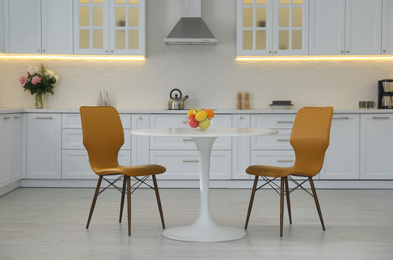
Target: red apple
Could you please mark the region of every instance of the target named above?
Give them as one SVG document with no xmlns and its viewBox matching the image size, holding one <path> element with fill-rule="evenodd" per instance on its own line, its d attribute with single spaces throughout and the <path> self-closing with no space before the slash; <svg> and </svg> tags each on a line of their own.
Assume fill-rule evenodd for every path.
<svg viewBox="0 0 393 260">
<path fill-rule="evenodd" d="M 195 128 L 198 127 L 199 123 L 200 122 L 195 119 L 195 115 L 190 115 L 192 116 L 189 116 L 187 120 L 188 124 L 191 128 Z"/>
</svg>

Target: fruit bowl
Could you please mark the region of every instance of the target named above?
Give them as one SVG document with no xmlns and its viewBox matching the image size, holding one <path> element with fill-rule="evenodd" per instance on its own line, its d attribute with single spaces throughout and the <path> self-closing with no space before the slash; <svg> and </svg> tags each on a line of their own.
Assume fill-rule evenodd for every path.
<svg viewBox="0 0 393 260">
<path fill-rule="evenodd" d="M 187 122 L 190 128 L 197 128 L 202 130 L 206 130 L 207 129 L 212 125 L 214 116 L 214 112 L 210 109 L 207 109 L 203 110 L 199 108 L 194 108 L 196 109 L 190 109 L 187 113 L 188 119 L 187 117 Z"/>
</svg>

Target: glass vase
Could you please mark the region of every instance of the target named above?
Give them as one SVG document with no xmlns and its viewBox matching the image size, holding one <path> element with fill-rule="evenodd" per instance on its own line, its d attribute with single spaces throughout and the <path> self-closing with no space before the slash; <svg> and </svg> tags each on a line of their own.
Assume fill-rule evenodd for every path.
<svg viewBox="0 0 393 260">
<path fill-rule="evenodd" d="M 36 94 L 35 97 L 35 108 L 38 109 L 43 109 L 43 95 L 41 94 Z"/>
</svg>

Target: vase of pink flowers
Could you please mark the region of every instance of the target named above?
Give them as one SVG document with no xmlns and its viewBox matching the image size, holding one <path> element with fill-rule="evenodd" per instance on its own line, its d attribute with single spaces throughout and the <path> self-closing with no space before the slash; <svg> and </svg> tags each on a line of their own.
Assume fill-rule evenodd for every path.
<svg viewBox="0 0 393 260">
<path fill-rule="evenodd" d="M 54 94 L 54 85 L 57 81 L 59 77 L 54 72 L 50 70 L 45 68 L 43 64 L 39 68 L 35 66 L 30 66 L 27 71 L 27 75 L 26 77 L 22 75 L 19 79 L 19 81 L 23 87 L 25 91 L 28 90 L 33 95 L 35 95 L 35 108 L 39 109 L 43 109 L 43 101 L 42 99 L 44 94 L 48 93 Z"/>
</svg>

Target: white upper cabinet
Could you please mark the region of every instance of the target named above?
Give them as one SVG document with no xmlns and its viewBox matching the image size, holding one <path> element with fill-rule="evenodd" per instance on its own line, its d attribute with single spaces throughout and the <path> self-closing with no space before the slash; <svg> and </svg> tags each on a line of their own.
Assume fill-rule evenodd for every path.
<svg viewBox="0 0 393 260">
<path fill-rule="evenodd" d="M 6 19 L 5 6 L 5 2 L 4 0 L 0 0 L 0 53 L 4 53 L 5 51 L 5 23 Z"/>
<path fill-rule="evenodd" d="M 382 0 L 315 0 L 310 2 L 310 21 L 309 50 L 309 55 L 377 55 L 381 54 L 382 24 Z"/>
<path fill-rule="evenodd" d="M 308 0 L 237 0 L 237 56 L 258 56 L 281 55 L 308 55 Z"/>
<path fill-rule="evenodd" d="M 75 54 L 118 55 L 145 55 L 145 0 L 74 0 L 74 40 Z"/>
<path fill-rule="evenodd" d="M 7 33 L 6 52 L 12 53 L 41 54 L 73 54 L 72 33 L 72 2 L 68 0 L 12 0 L 8 1 L 9 15 L 9 30 Z"/>
<path fill-rule="evenodd" d="M 345 53 L 351 55 L 376 55 L 381 54 L 381 42 L 382 34 L 381 36 L 382 17 L 382 0 L 346 0 L 346 23 L 345 46 Z"/>
<path fill-rule="evenodd" d="M 393 1 L 389 0 L 384 0 L 383 3 L 382 27 L 382 54 L 391 55 L 393 55 Z"/>
<path fill-rule="evenodd" d="M 309 47 L 309 55 L 339 55 L 344 54 L 345 46 L 345 37 L 344 39 L 345 31 L 345 0 L 315 0 L 310 2 L 310 24 Z"/>
</svg>

